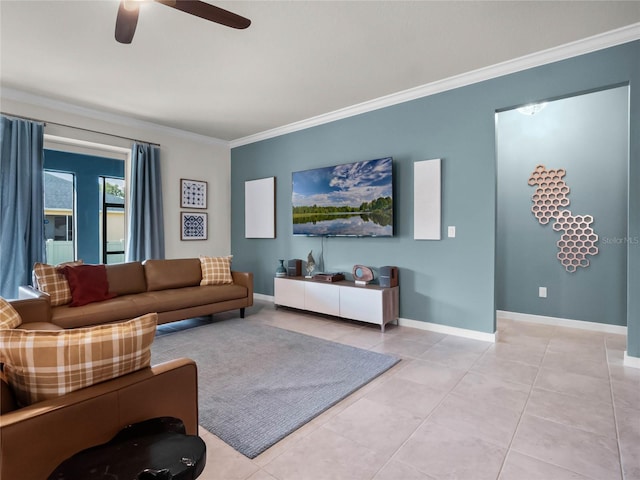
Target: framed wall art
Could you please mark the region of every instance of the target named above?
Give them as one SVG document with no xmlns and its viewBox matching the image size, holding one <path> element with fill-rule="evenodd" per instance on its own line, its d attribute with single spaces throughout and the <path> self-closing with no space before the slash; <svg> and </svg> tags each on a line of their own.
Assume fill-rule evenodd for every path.
<svg viewBox="0 0 640 480">
<path fill-rule="evenodd" d="M 181 240 L 207 240 L 208 227 L 207 220 L 207 213 L 191 212 L 181 212 Z"/>
<path fill-rule="evenodd" d="M 181 203 L 181 208 L 194 208 L 207 209 L 207 181 L 202 181 L 186 179 L 180 179 Z"/>
</svg>

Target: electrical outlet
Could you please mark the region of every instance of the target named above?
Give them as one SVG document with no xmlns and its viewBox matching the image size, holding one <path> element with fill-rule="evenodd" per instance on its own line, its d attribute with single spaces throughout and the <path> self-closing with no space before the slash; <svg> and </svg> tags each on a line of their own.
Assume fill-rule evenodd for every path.
<svg viewBox="0 0 640 480">
<path fill-rule="evenodd" d="M 542 298 L 547 298 L 547 288 L 545 287 L 539 287 L 539 297 Z"/>
<path fill-rule="evenodd" d="M 456 227 L 454 226 L 448 226 L 448 237 L 450 238 L 454 238 L 456 235 Z"/>
</svg>

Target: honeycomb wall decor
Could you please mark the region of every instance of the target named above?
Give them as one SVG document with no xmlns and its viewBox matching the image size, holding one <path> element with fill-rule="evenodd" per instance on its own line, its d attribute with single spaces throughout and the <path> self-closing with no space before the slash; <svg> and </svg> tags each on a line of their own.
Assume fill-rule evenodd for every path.
<svg viewBox="0 0 640 480">
<path fill-rule="evenodd" d="M 553 220 L 553 231 L 561 232 L 561 238 L 556 243 L 558 250 L 557 257 L 567 272 L 575 272 L 578 267 L 588 267 L 590 263 L 587 255 L 598 255 L 598 249 L 596 245 L 598 238 L 591 225 L 595 219 L 590 215 L 575 215 L 569 210 L 565 209 L 571 203 L 568 197 L 570 190 L 563 179 L 566 174 L 565 169 L 549 170 L 543 165 L 537 165 L 527 182 L 531 186 L 537 186 L 532 198 L 533 205 L 530 209 L 540 224 L 545 225 Z"/>
</svg>

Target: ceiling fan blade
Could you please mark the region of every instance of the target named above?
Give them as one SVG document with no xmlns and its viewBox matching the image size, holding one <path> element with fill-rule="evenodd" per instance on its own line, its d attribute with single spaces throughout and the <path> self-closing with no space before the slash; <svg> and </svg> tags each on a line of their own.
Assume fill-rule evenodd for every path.
<svg viewBox="0 0 640 480">
<path fill-rule="evenodd" d="M 158 0 L 166 5 L 192 15 L 233 28 L 240 29 L 245 29 L 251 25 L 251 20 L 226 10 L 204 2 L 196 0 L 180 0 L 170 1 Z"/>
<path fill-rule="evenodd" d="M 137 25 L 139 13 L 139 5 L 131 5 L 132 1 L 125 7 L 126 0 L 122 0 L 120 3 L 117 15 L 115 30 L 115 39 L 119 42 L 125 44 L 131 44 Z"/>
</svg>

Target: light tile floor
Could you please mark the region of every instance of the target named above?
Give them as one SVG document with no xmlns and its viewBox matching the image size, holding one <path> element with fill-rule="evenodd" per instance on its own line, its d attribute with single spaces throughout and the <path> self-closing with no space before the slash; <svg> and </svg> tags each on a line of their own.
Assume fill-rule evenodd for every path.
<svg viewBox="0 0 640 480">
<path fill-rule="evenodd" d="M 388 326 L 384 335 L 374 326 L 318 316 L 276 307 L 260 300 L 247 313 L 246 321 L 263 323 L 375 351 L 396 354 L 404 360 L 396 366 L 251 461 L 205 430 L 199 431 L 208 446 L 207 461 L 201 480 L 330 480 L 528 479 L 566 479 L 623 480 L 640 479 L 640 370 L 623 366 L 625 336 L 504 320 L 499 320 L 496 344 L 403 327 Z"/>
</svg>

